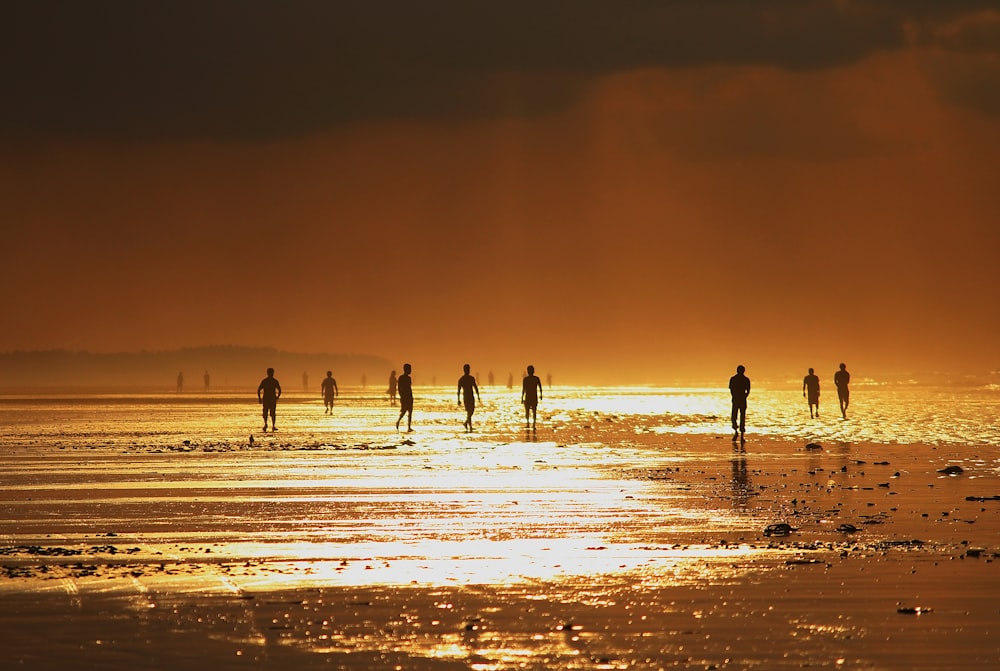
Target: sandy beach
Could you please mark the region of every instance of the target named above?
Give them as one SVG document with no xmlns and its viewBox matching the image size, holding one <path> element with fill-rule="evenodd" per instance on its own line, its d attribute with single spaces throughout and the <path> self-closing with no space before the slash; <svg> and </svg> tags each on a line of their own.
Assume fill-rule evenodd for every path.
<svg viewBox="0 0 1000 671">
<path fill-rule="evenodd" d="M 994 447 L 788 441 L 749 432 L 743 444 L 726 434 L 680 435 L 657 432 L 659 418 L 583 412 L 542 416 L 536 432 L 518 426 L 515 407 L 497 411 L 476 434 L 462 434 L 448 406 L 406 435 L 381 427 L 361 430 L 343 407 L 339 432 L 321 434 L 312 426 L 256 436 L 253 443 L 207 435 L 184 438 L 174 428 L 100 442 L 98 429 L 25 440 L 8 434 L 0 447 L 3 523 L 0 535 L 0 653 L 10 668 L 178 669 L 279 668 L 410 669 L 982 669 L 1000 666 L 1000 483 Z"/>
</svg>

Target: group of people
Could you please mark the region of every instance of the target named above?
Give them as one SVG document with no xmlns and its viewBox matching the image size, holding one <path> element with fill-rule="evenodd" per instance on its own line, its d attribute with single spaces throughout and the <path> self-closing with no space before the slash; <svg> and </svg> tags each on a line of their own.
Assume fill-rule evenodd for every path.
<svg viewBox="0 0 1000 671">
<path fill-rule="evenodd" d="M 745 375 L 745 366 L 739 365 L 736 370 L 736 374 L 729 379 L 729 387 L 732 398 L 732 425 L 734 432 L 733 440 L 736 440 L 745 434 L 745 421 L 747 405 L 747 398 L 750 394 L 751 384 L 750 379 Z M 803 395 L 807 400 L 811 418 L 819 417 L 820 381 L 813 368 L 809 368 L 808 373 L 803 379 Z M 849 384 L 850 380 L 850 374 L 846 369 L 846 364 L 841 363 L 838 370 L 834 375 L 834 382 L 837 387 L 840 409 L 845 420 L 850 398 Z"/>
<path fill-rule="evenodd" d="M 747 401 L 751 388 L 750 378 L 745 375 L 746 367 L 740 364 L 728 382 L 732 400 L 732 424 L 735 441 L 745 434 Z M 412 431 L 413 396 L 412 385 L 412 366 L 405 362 L 402 375 L 397 376 L 395 370 L 390 374 L 388 394 L 394 402 L 398 395 L 400 410 L 396 423 L 397 432 L 405 416 L 407 432 Z M 477 401 L 482 402 L 476 378 L 470 374 L 471 366 L 464 363 L 463 372 L 457 383 L 457 400 L 459 405 L 465 404 L 466 416 L 463 426 L 468 432 L 473 431 L 473 418 Z M 280 384 L 274 376 L 274 368 L 267 368 L 267 376 L 261 382 L 257 390 L 258 400 L 261 404 L 265 433 L 270 416 L 272 431 L 276 430 L 275 422 L 277 401 L 281 394 Z M 542 384 L 533 366 L 529 364 L 522 383 L 521 402 L 525 409 L 525 421 L 530 426 L 537 426 L 537 405 L 543 394 Z M 807 400 L 811 417 L 819 417 L 820 381 L 813 368 L 809 368 L 803 380 L 803 395 Z M 841 363 L 833 378 L 837 389 L 841 413 L 845 420 L 851 394 L 849 388 L 850 374 L 846 369 L 846 364 Z M 330 370 L 321 384 L 321 394 L 324 400 L 326 414 L 331 414 L 335 398 L 339 396 L 339 390 Z"/>
<path fill-rule="evenodd" d="M 406 362 L 403 366 L 403 374 L 397 377 L 395 369 L 390 375 L 388 393 L 392 401 L 399 399 L 400 410 L 396 425 L 397 432 L 405 415 L 407 431 L 412 431 L 413 394 L 412 387 L 412 365 Z M 273 368 L 267 368 L 267 375 L 260 383 L 257 390 L 258 400 L 262 407 L 263 427 L 265 433 L 268 429 L 268 418 L 270 417 L 272 431 L 276 431 L 276 415 L 277 401 L 281 394 L 281 385 L 275 377 Z M 472 420 L 477 400 L 482 403 L 476 378 L 470 374 L 471 367 L 468 363 L 463 365 L 463 375 L 459 378 L 457 390 L 459 405 L 465 404 L 466 418 L 463 424 L 467 431 L 473 431 Z M 534 367 L 529 364 L 522 386 L 521 402 L 525 409 L 526 423 L 534 427 L 537 422 L 537 405 L 543 394 L 541 381 L 535 373 Z M 326 377 L 321 384 L 321 394 L 324 401 L 326 414 L 331 414 L 335 398 L 339 396 L 339 389 L 331 371 L 327 371 Z"/>
<path fill-rule="evenodd" d="M 413 402 L 411 373 L 413 368 L 407 362 L 403 367 L 403 375 L 396 377 L 396 372 L 392 371 L 389 380 L 389 395 L 393 400 L 398 392 L 400 412 L 395 429 L 399 430 L 401 420 L 407 416 L 407 431 L 412 431 L 412 418 Z M 476 377 L 472 376 L 470 364 L 463 364 L 463 375 L 459 378 L 457 386 L 457 401 L 459 405 L 465 404 L 466 416 L 463 426 L 469 433 L 473 431 L 473 417 L 477 400 L 481 403 L 481 398 Z M 521 402 L 525 409 L 526 423 L 534 427 L 537 422 L 537 405 L 542 396 L 542 382 L 535 374 L 533 365 L 529 365 L 522 384 Z"/>
<path fill-rule="evenodd" d="M 803 380 L 803 397 L 807 398 L 811 418 L 819 416 L 820 381 L 813 368 L 809 368 L 808 373 Z M 846 364 L 841 363 L 838 370 L 834 375 L 834 382 L 838 392 L 839 403 L 843 418 L 846 419 L 846 412 L 849 406 L 850 394 L 849 388 L 850 374 L 846 369 Z"/>
</svg>

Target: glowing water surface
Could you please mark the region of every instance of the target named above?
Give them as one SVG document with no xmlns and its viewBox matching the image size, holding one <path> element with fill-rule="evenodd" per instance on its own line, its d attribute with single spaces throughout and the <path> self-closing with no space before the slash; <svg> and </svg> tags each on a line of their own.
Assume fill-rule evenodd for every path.
<svg viewBox="0 0 1000 671">
<path fill-rule="evenodd" d="M 464 433 L 453 390 L 418 388 L 414 433 L 395 431 L 396 410 L 381 396 L 346 389 L 332 415 L 325 415 L 319 398 L 288 393 L 279 404 L 278 433 L 261 433 L 255 398 L 232 394 L 139 396 L 10 397 L 0 401 L 0 449 L 13 458 L 4 469 L 4 510 L 0 540 L 9 547 L 59 543 L 70 547 L 96 545 L 110 533 L 116 546 L 133 545 L 130 560 L 212 567 L 246 565 L 240 584 L 420 584 L 481 583 L 630 572 L 658 565 L 672 576 L 718 574 L 721 566 L 776 552 L 745 543 L 717 544 L 716 539 L 760 529 L 762 522 L 747 505 L 755 493 L 744 454 L 724 440 L 709 453 L 685 441 L 684 436 L 729 435 L 727 395 L 719 390 L 626 388 L 548 390 L 537 429 L 526 428 L 516 393 L 486 389 L 473 434 Z M 847 421 L 825 400 L 821 419 L 811 419 L 798 392 L 754 390 L 748 415 L 749 434 L 800 441 L 1000 445 L 1000 393 L 986 391 L 916 390 L 855 392 Z M 717 478 L 683 478 L 683 471 L 707 466 L 724 467 Z M 776 456 L 756 447 L 752 459 L 759 465 Z M 991 451 L 987 466 L 995 469 L 997 456 Z"/>
<path fill-rule="evenodd" d="M 985 668 L 998 656 L 995 563 L 956 560 L 970 531 L 991 539 L 999 532 L 991 503 L 965 504 L 966 494 L 1000 494 L 1000 395 L 996 391 L 856 390 L 847 421 L 825 395 L 820 420 L 811 419 L 799 392 L 758 389 L 751 396 L 746 446 L 730 441 L 728 399 L 723 389 L 546 389 L 537 429 L 526 428 L 516 393 L 485 388 L 474 434 L 464 433 L 453 389 L 418 388 L 414 433 L 395 432 L 396 409 L 383 397 L 348 388 L 330 416 L 315 396 L 287 393 L 278 406 L 278 433 L 262 433 L 253 394 L 0 397 L 0 590 L 6 607 L 19 609 L 4 649 L 5 657 L 36 668 L 64 668 L 65 660 L 96 659 L 112 668 L 230 668 L 611 669 L 711 668 Z M 942 500 L 958 502 L 927 522 L 947 549 L 937 554 L 888 553 L 878 542 L 897 540 L 876 523 L 857 540 L 835 531 L 842 510 L 875 523 L 905 513 L 922 520 L 919 495 L 883 488 L 905 466 L 883 464 L 880 446 L 919 442 L 907 466 L 935 473 L 936 461 L 963 463 L 965 477 L 931 481 Z M 901 619 L 896 607 L 909 594 L 936 594 L 934 618 Z M 794 539 L 764 537 L 764 526 L 788 518 L 805 529 Z M 826 444 L 822 452 L 804 452 L 807 440 Z M 38 664 L 50 650 L 53 665 Z"/>
</svg>

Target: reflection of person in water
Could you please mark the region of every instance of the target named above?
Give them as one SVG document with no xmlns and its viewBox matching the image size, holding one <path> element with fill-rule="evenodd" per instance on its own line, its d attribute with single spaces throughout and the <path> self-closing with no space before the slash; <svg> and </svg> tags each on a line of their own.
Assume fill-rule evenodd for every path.
<svg viewBox="0 0 1000 671">
<path fill-rule="evenodd" d="M 733 456 L 731 460 L 732 470 L 732 480 L 731 482 L 733 502 L 734 506 L 740 509 L 745 509 L 749 501 L 749 498 L 753 495 L 747 465 L 745 447 L 734 443 L 733 448 Z"/>
<path fill-rule="evenodd" d="M 815 417 L 819 417 L 820 382 L 818 377 L 814 372 L 814 368 L 808 368 L 808 374 L 803 379 L 803 397 L 807 397 L 811 419 L 814 415 L 813 408 L 815 405 Z"/>
<path fill-rule="evenodd" d="M 274 376 L 274 368 L 267 368 L 267 376 L 260 383 L 257 392 L 259 401 L 262 405 L 262 414 L 264 422 L 263 431 L 267 432 L 267 419 L 269 414 L 271 419 L 272 431 L 276 431 L 276 409 L 277 401 L 281 394 L 281 389 L 280 384 Z"/>
<path fill-rule="evenodd" d="M 537 424 L 537 408 L 538 402 L 542 397 L 542 386 L 541 381 L 534 373 L 534 367 L 530 364 L 527 368 L 527 374 L 523 377 L 521 401 L 525 408 L 526 422 L 534 426 Z"/>
<path fill-rule="evenodd" d="M 325 413 L 331 415 L 335 397 L 339 395 L 339 390 L 336 381 L 332 375 L 332 371 L 327 371 L 326 377 L 321 384 L 321 393 L 325 403 Z"/>
<path fill-rule="evenodd" d="M 751 386 L 750 380 L 745 374 L 745 366 L 739 365 L 736 370 L 736 375 L 731 377 L 729 383 L 732 399 L 732 424 L 734 432 L 733 440 L 735 440 L 745 433 L 745 420 L 747 405 L 747 398 L 750 392 Z"/>
<path fill-rule="evenodd" d="M 407 415 L 407 431 L 412 431 L 412 422 L 413 400 L 411 370 L 411 365 L 407 362 L 403 367 L 403 374 L 397 379 L 397 384 L 400 406 L 400 413 L 396 423 L 397 431 L 404 415 Z"/>
<path fill-rule="evenodd" d="M 834 376 L 834 382 L 837 388 L 840 407 L 843 418 L 846 418 L 846 411 L 849 405 L 850 394 L 849 390 L 850 374 L 846 369 L 846 364 L 841 363 L 838 370 Z"/>
<path fill-rule="evenodd" d="M 463 367 L 464 374 L 458 381 L 457 393 L 458 395 L 458 402 L 462 403 L 464 393 L 464 403 L 467 414 L 467 418 L 463 424 L 467 431 L 473 431 L 472 418 L 475 410 L 476 398 L 480 396 L 476 378 L 470 374 L 470 365 L 466 363 Z"/>
</svg>

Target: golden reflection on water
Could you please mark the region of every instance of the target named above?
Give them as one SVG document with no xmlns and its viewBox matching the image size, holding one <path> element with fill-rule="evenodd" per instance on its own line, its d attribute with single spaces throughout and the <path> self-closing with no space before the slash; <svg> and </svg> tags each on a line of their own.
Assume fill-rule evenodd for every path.
<svg viewBox="0 0 1000 671">
<path fill-rule="evenodd" d="M 413 435 L 394 432 L 395 409 L 377 401 L 342 402 L 329 418 L 315 399 L 291 399 L 279 408 L 280 433 L 255 434 L 257 405 L 235 402 L 176 405 L 169 399 L 135 405 L 118 398 L 114 407 L 65 403 L 6 413 L 1 446 L 4 486 L 0 493 L 1 546 L 56 546 L 85 553 L 64 559 L 26 553 L 2 557 L 6 567 L 39 569 L 30 579 L 0 580 L 2 593 L 64 594 L 84 605 L 89 594 L 126 593 L 136 615 L 114 624 L 148 623 L 141 636 L 183 631 L 236 646 L 235 655 L 265 659 L 277 648 L 332 655 L 356 668 L 413 668 L 412 660 L 441 662 L 428 668 L 726 668 L 733 657 L 754 668 L 856 665 L 882 668 L 853 650 L 894 615 L 899 581 L 871 580 L 880 526 L 865 529 L 859 558 L 839 561 L 837 550 L 856 544 L 833 531 L 835 506 L 860 510 L 878 522 L 893 513 L 918 515 L 920 493 L 891 497 L 877 486 L 900 466 L 876 466 L 878 448 L 861 469 L 849 441 L 929 411 L 857 398 L 857 412 L 892 419 L 880 428 L 873 421 L 809 420 L 795 394 L 754 393 L 749 419 L 754 431 L 798 441 L 801 436 L 838 437 L 821 454 L 750 439 L 745 447 L 729 442 L 727 398 L 714 392 L 683 390 L 555 391 L 546 397 L 542 427 L 525 432 L 516 401 L 486 398 L 474 436 L 463 435 L 451 388 L 422 398 Z M 791 514 L 790 498 L 811 498 L 815 515 L 796 518 L 820 544 L 823 563 L 808 558 L 811 545 L 762 540 L 761 527 Z M 985 571 L 949 585 L 948 592 L 968 590 L 952 609 L 996 612 Z M 961 462 L 969 468 L 963 479 L 938 483 L 934 492 L 967 486 L 997 473 L 996 451 L 983 450 Z M 968 419 L 964 409 L 919 426 L 925 435 L 957 436 Z M 887 618 L 854 611 L 854 623 L 836 609 L 865 597 L 890 606 Z M 898 575 L 929 591 L 929 560 L 915 572 L 907 564 Z M 972 528 L 982 536 L 996 528 L 984 513 Z M 697 433 L 722 433 L 719 440 L 686 440 Z M 960 617 L 951 636 L 974 630 Z M 971 427 L 969 435 L 988 436 L 996 429 Z M 896 625 L 891 640 L 902 640 L 906 625 Z M 972 567 L 972 559 L 940 565 Z M 971 521 L 976 506 L 962 506 Z"/>
<path fill-rule="evenodd" d="M 718 584 L 743 573 L 748 565 L 760 557 L 792 556 L 790 551 L 738 546 L 639 547 L 622 545 L 602 546 L 588 545 L 586 539 L 547 539 L 534 541 L 426 541 L 410 543 L 369 543 L 362 547 L 295 544 L 231 545 L 225 550 L 241 560 L 268 560 L 255 565 L 236 580 L 242 589 L 253 591 L 298 588 L 313 586 L 408 585 L 520 584 L 529 581 L 558 582 L 586 577 L 629 575 L 654 583 L 697 583 L 710 579 Z"/>
<path fill-rule="evenodd" d="M 696 575 L 699 562 L 723 573 L 725 562 L 747 562 L 763 551 L 748 547 L 716 545 L 697 548 L 689 543 L 762 523 L 749 521 L 755 494 L 754 470 L 770 456 L 754 445 L 751 453 L 724 440 L 709 455 L 692 452 L 672 436 L 716 431 L 726 422 L 727 400 L 713 390 L 556 389 L 546 398 L 544 424 L 538 431 L 524 431 L 518 405 L 509 397 L 489 394 L 477 416 L 477 434 L 464 435 L 451 391 L 422 390 L 415 434 L 393 431 L 394 409 L 378 399 L 339 403 L 333 416 L 324 416 L 318 400 L 292 397 L 279 408 L 279 433 L 258 434 L 251 445 L 257 407 L 229 397 L 174 405 L 172 399 L 91 399 L 32 404 L 6 411 L 14 444 L 29 446 L 28 456 L 6 471 L 4 501 L 10 520 L 23 531 L 13 542 L 52 538 L 85 544 L 98 531 L 116 530 L 150 556 L 154 550 L 177 561 L 204 562 L 178 546 L 200 542 L 211 546 L 211 563 L 249 561 L 275 570 L 252 567 L 255 587 L 327 582 L 340 585 L 514 581 L 657 570 L 672 577 Z M 763 390 L 754 393 L 751 421 L 756 432 L 849 430 L 862 435 L 867 425 L 828 417 L 809 426 L 795 395 Z M 966 416 L 959 410 L 923 430 L 951 432 Z M 724 464 L 712 478 L 687 478 L 684 471 L 708 463 Z M 846 448 L 828 450 L 840 467 L 849 464 Z M 858 411 L 877 411 L 859 397 Z"/>
</svg>

